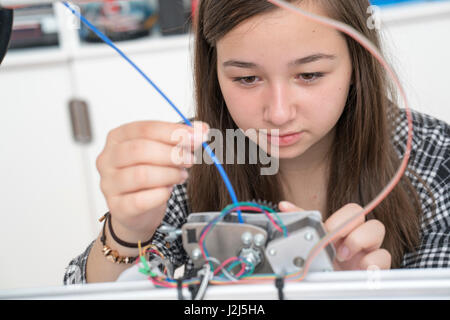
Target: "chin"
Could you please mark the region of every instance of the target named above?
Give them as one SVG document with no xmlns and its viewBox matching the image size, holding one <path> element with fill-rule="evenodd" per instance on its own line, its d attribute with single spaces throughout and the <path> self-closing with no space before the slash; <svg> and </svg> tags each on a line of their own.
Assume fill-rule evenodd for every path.
<svg viewBox="0 0 450 320">
<path fill-rule="evenodd" d="M 305 150 L 302 148 L 296 147 L 295 145 L 293 146 L 287 147 L 283 147 L 279 148 L 278 155 L 279 156 L 273 156 L 279 159 L 294 159 L 299 157 L 304 154 L 306 150 Z"/>
</svg>

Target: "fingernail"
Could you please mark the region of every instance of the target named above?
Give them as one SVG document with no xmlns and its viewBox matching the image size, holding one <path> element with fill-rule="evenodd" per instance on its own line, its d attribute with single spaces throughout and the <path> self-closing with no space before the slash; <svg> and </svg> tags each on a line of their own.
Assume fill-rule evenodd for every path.
<svg viewBox="0 0 450 320">
<path fill-rule="evenodd" d="M 202 131 L 203 133 L 202 138 L 202 142 L 209 140 L 209 132 L 210 128 L 208 124 L 204 123 L 202 123 L 203 127 L 202 125 Z"/>
<path fill-rule="evenodd" d="M 203 129 L 205 125 L 205 123 L 199 121 L 195 121 L 192 123 L 192 127 L 194 131 L 194 132 L 198 130 L 199 131 L 203 131 Z"/>
<path fill-rule="evenodd" d="M 336 258 L 337 258 L 339 262 L 343 262 L 347 260 L 348 259 L 350 255 L 350 251 L 348 247 L 344 246 L 340 247 Z"/>
<path fill-rule="evenodd" d="M 209 132 L 210 128 L 209 124 L 205 123 L 206 122 L 201 122 L 202 126 L 202 130 L 207 132 L 208 130 Z"/>
<path fill-rule="evenodd" d="M 194 149 L 197 149 L 203 142 L 208 140 L 209 138 L 209 126 L 206 124 L 199 122 L 194 122 L 193 125 L 194 129 L 194 133 L 192 137 L 191 138 L 192 143 L 193 141 Z M 206 131 L 204 130 L 207 129 Z"/>
<path fill-rule="evenodd" d="M 281 206 L 285 209 L 294 209 L 297 207 L 291 203 L 287 201 L 281 201 L 279 205 L 280 206 Z"/>
<path fill-rule="evenodd" d="M 183 169 L 181 174 L 184 181 L 185 180 L 189 177 L 187 176 L 189 176 L 187 170 Z"/>
<path fill-rule="evenodd" d="M 209 125 L 207 123 L 199 121 L 197 121 L 192 124 L 192 125 L 194 129 L 194 132 L 202 132 L 203 139 L 208 137 L 208 133 L 210 129 Z"/>
</svg>

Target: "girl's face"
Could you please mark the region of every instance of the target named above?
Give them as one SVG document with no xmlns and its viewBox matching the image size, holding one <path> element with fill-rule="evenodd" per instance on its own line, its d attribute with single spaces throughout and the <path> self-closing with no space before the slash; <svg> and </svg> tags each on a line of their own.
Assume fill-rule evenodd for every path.
<svg viewBox="0 0 450 320">
<path fill-rule="evenodd" d="M 238 127 L 244 131 L 251 129 L 262 132 L 266 131 L 270 134 L 273 129 L 279 129 L 279 143 L 274 138 L 275 134 L 268 136 L 268 151 L 272 149 L 271 144 L 279 146 L 279 159 L 294 159 L 306 153 L 313 146 L 328 145 L 333 138 L 334 128 L 344 109 L 349 90 L 352 73 L 350 57 L 345 39 L 338 31 L 324 26 L 285 10 L 277 9 L 268 13 L 253 17 L 240 24 L 217 42 L 217 67 L 219 83 L 230 114 Z M 304 7 L 307 11 L 326 16 L 319 8 Z M 301 133 L 283 138 L 282 136 L 293 133 Z"/>
</svg>

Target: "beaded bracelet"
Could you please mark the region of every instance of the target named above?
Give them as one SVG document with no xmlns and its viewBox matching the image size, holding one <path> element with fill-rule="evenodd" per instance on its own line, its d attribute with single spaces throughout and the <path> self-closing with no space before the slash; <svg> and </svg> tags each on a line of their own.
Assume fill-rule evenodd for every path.
<svg viewBox="0 0 450 320">
<path fill-rule="evenodd" d="M 112 249 L 108 246 L 106 244 L 106 235 L 105 233 L 106 221 L 105 221 L 102 232 L 101 241 L 103 245 L 103 247 L 102 251 L 104 255 L 107 259 L 108 260 L 114 263 L 121 264 L 131 264 L 135 262 L 139 257 L 140 256 L 132 257 L 126 257 L 120 256 L 118 252 L 117 251 Z M 109 217 L 109 212 L 103 216 L 98 220 L 101 222 L 106 219 L 109 220 L 110 231 L 113 231 L 112 230 Z"/>
</svg>

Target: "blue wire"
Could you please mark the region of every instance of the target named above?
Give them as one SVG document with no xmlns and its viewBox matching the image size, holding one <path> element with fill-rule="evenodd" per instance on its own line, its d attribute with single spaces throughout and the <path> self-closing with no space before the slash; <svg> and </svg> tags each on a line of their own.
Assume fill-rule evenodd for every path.
<svg viewBox="0 0 450 320">
<path fill-rule="evenodd" d="M 111 47 L 129 63 L 131 64 L 133 68 L 145 78 L 149 83 L 169 104 L 179 115 L 187 125 L 193 127 L 192 123 L 186 118 L 174 104 L 156 84 L 125 54 L 118 48 L 114 45 L 110 39 L 99 30 L 92 24 L 80 13 L 73 9 L 67 2 L 63 1 L 63 5 L 65 6 L 85 24 L 101 39 L 107 44 Z M 215 155 L 206 142 L 203 142 L 202 145 L 214 162 L 214 163 L 223 179 L 228 190 L 231 198 L 234 204 L 238 205 L 238 201 L 235 192 L 227 175 L 219 161 Z M 244 223 L 241 212 L 242 211 L 238 210 L 238 217 L 240 223 Z"/>
</svg>

